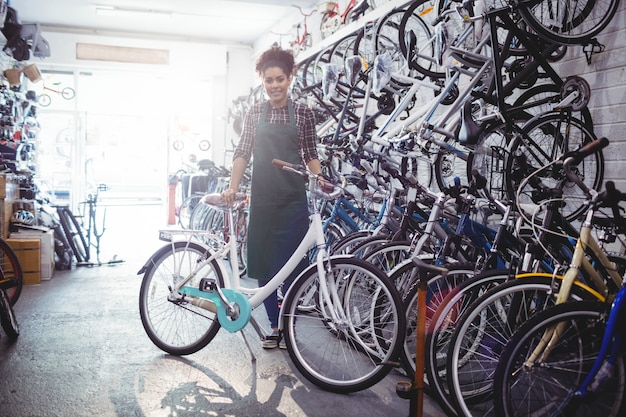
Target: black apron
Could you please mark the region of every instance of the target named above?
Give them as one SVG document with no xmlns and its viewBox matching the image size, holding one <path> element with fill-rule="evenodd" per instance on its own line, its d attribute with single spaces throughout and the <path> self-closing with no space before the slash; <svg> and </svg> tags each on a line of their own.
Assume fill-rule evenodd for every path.
<svg viewBox="0 0 626 417">
<path fill-rule="evenodd" d="M 248 276 L 263 281 L 269 280 L 279 271 L 293 253 L 308 229 L 308 208 L 306 194 L 305 179 L 296 174 L 283 171 L 270 163 L 275 158 L 295 164 L 302 164 L 300 144 L 292 101 L 288 100 L 289 124 L 274 124 L 266 122 L 267 111 L 271 106 L 269 102 L 264 106 L 256 132 L 253 156 L 253 165 L 248 236 Z"/>
</svg>

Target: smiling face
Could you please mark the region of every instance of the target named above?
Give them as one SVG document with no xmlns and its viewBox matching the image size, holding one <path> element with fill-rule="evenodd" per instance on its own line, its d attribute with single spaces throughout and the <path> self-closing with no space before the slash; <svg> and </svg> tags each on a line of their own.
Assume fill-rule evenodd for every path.
<svg viewBox="0 0 626 417">
<path fill-rule="evenodd" d="M 284 107 L 287 103 L 287 99 L 288 89 L 291 82 L 291 76 L 287 75 L 281 68 L 273 66 L 268 68 L 263 72 L 262 83 L 271 103 L 272 107 Z"/>
</svg>

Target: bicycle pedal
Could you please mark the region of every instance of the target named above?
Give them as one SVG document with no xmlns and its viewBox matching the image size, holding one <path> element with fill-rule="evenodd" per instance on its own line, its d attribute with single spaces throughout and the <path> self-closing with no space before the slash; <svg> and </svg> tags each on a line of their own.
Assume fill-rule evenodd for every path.
<svg viewBox="0 0 626 417">
<path fill-rule="evenodd" d="M 206 278 L 202 278 L 200 281 L 199 286 L 199 290 L 205 292 L 214 292 L 216 291 L 218 287 L 216 282 L 214 279 Z"/>
</svg>

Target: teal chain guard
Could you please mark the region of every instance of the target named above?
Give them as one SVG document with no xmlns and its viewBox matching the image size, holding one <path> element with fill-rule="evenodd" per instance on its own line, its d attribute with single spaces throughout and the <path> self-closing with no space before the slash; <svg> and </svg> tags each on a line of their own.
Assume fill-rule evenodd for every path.
<svg viewBox="0 0 626 417">
<path fill-rule="evenodd" d="M 184 286 L 180 290 L 181 293 L 210 300 L 216 305 L 217 315 L 221 327 L 232 333 L 242 330 L 250 321 L 252 309 L 248 300 L 243 294 L 231 289 L 221 288 L 222 293 L 228 302 L 236 304 L 239 310 L 238 317 L 234 320 L 227 315 L 226 308 L 223 304 L 219 296 L 216 292 L 211 292 L 201 291 L 197 288 Z"/>
</svg>

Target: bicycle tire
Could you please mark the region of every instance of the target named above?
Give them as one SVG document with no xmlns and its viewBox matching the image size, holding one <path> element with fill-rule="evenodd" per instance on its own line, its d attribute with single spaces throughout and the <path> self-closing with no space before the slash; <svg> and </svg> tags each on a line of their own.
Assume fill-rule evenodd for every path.
<svg viewBox="0 0 626 417">
<path fill-rule="evenodd" d="M 446 359 L 448 347 L 457 321 L 468 309 L 471 304 L 483 294 L 498 285 L 512 279 L 512 272 L 508 270 L 491 270 L 471 277 L 450 291 L 440 302 L 431 318 L 427 327 L 425 346 L 426 357 L 425 362 L 425 371 L 430 391 L 430 395 L 434 397 L 447 415 L 451 417 L 456 416 L 456 411 L 450 397 L 446 374 Z"/>
<path fill-rule="evenodd" d="M 195 306 L 183 298 L 173 301 L 168 298 L 175 281 L 195 270 L 200 262 L 206 258 L 209 251 L 207 247 L 195 242 L 180 241 L 161 247 L 149 260 L 145 267 L 139 294 L 139 311 L 142 324 L 150 340 L 160 349 L 170 354 L 179 356 L 195 353 L 211 342 L 221 327 L 216 314 Z M 216 259 L 201 268 L 196 275 L 187 285 L 198 287 L 201 278 L 213 278 L 220 288 L 224 288 L 224 279 Z"/>
<path fill-rule="evenodd" d="M 74 98 L 76 94 L 74 89 L 70 87 L 65 87 L 61 90 L 60 95 L 66 100 L 70 100 Z"/>
<path fill-rule="evenodd" d="M 15 305 L 21 294 L 23 286 L 23 272 L 18 258 L 15 252 L 5 240 L 0 238 L 0 280 L 4 281 L 7 280 L 2 286 L 6 292 L 9 302 L 11 306 Z"/>
<path fill-rule="evenodd" d="M 504 179 L 509 200 L 518 203 L 532 203 L 532 188 L 528 183 L 524 189 L 519 188 L 523 178 L 527 177 L 538 168 L 544 166 L 568 151 L 584 145 L 596 139 L 595 134 L 587 128 L 586 124 L 572 116 L 564 118 L 561 114 L 552 112 L 533 118 L 522 127 L 523 134 L 511 141 L 505 165 Z M 581 161 L 576 168 L 582 175 L 583 182 L 591 189 L 600 190 L 604 174 L 604 158 L 602 149 Z M 583 191 L 577 186 L 566 183 L 563 189 L 564 208 L 560 209 L 567 220 L 572 221 L 578 218 L 587 208 L 585 201 L 586 197 Z M 550 168 L 550 174 L 545 176 L 545 171 L 541 178 L 545 186 L 553 186 L 564 177 L 562 173 L 555 173 Z M 516 153 L 523 153 L 526 157 L 527 170 L 520 166 L 516 159 Z M 569 143 L 562 143 L 565 137 Z M 520 196 L 519 200 L 515 197 Z"/>
<path fill-rule="evenodd" d="M 553 287 L 560 281 L 555 281 L 549 276 L 531 276 L 521 279 L 516 279 L 502 284 L 486 293 L 469 306 L 466 314 L 460 318 L 456 324 L 454 333 L 451 338 L 447 356 L 446 373 L 450 396 L 458 415 L 486 415 L 492 411 L 493 374 L 503 348 L 517 328 L 541 309 L 554 304 L 555 300 L 554 294 L 559 291 Z M 576 281 L 572 287 L 570 300 L 597 299 L 597 295 L 589 291 L 590 290 Z"/>
<path fill-rule="evenodd" d="M 19 328 L 17 320 L 5 289 L 1 288 L 0 291 L 0 323 L 6 334 L 12 341 L 16 339 L 19 335 Z"/>
<path fill-rule="evenodd" d="M 331 36 L 340 29 L 341 25 L 341 19 L 339 14 L 335 13 L 332 14 L 328 13 L 324 13 L 320 22 L 320 27 L 319 27 L 321 38 L 325 39 Z"/>
<path fill-rule="evenodd" d="M 483 135 L 468 157 L 468 178 L 472 177 L 471 172 L 475 169 L 486 178 L 489 189 L 494 198 L 507 201 L 511 195 L 507 188 L 505 177 L 506 161 L 509 157 L 510 139 L 513 135 L 502 122 L 486 125 L 483 130 L 489 133 Z M 509 117 L 517 124 L 522 126 L 534 117 L 538 117 L 551 111 L 552 107 L 561 100 L 560 87 L 553 83 L 537 85 L 525 91 L 516 98 L 513 107 L 517 111 L 507 111 Z M 593 126 L 588 108 L 585 107 L 580 113 L 586 127 Z"/>
<path fill-rule="evenodd" d="M 84 263 L 89 262 L 90 256 L 90 249 L 86 239 L 76 218 L 69 208 L 65 206 L 57 207 L 57 211 L 63 231 L 78 263 Z"/>
<path fill-rule="evenodd" d="M 532 29 L 546 40 L 567 45 L 588 43 L 591 39 L 602 31 L 610 22 L 614 16 L 619 5 L 619 0 L 574 2 L 567 0 L 539 0 L 541 1 L 521 2 L 518 6 L 518 12 Z M 559 16 L 560 12 L 570 13 L 572 2 L 574 6 L 576 15 L 571 14 L 564 19 Z"/>
<path fill-rule="evenodd" d="M 178 224 L 184 229 L 190 229 L 191 217 L 193 212 L 195 208 L 199 203 L 202 195 L 191 195 L 184 200 L 181 204 L 178 210 Z"/>
<path fill-rule="evenodd" d="M 473 150 L 461 144 L 455 139 L 445 138 L 444 141 L 448 146 L 439 148 L 434 164 L 434 175 L 437 184 L 440 190 L 445 190 L 455 184 L 455 178 L 459 178 L 461 184 L 468 184 L 468 171 L 469 159 Z"/>
<path fill-rule="evenodd" d="M 435 48 L 433 42 L 433 34 L 431 28 L 431 24 L 437 16 L 437 8 L 433 4 L 424 0 L 419 0 L 414 2 L 406 9 L 399 28 L 399 36 L 398 43 L 403 54 L 407 60 L 409 67 L 429 77 L 438 78 L 445 78 L 445 69 L 441 68 L 436 64 L 435 55 Z M 420 56 L 415 55 L 415 50 L 419 51 Z M 406 37 L 413 35 L 415 37 Z"/>
<path fill-rule="evenodd" d="M 405 9 L 395 9 L 378 19 L 374 31 L 374 44 L 376 56 L 388 53 L 392 60 L 392 66 L 390 69 L 392 74 L 399 73 L 405 76 L 410 76 L 411 69 L 408 64 L 406 56 L 402 52 L 398 40 L 404 32 L 401 32 L 400 25 L 405 13 Z M 401 86 L 407 86 L 406 82 L 400 82 L 392 76 L 391 81 L 395 84 Z M 423 24 L 423 20 L 418 23 Z"/>
<path fill-rule="evenodd" d="M 340 393 L 351 393 L 369 388 L 381 380 L 390 372 L 402 346 L 405 321 L 399 293 L 385 275 L 366 262 L 358 259 L 339 257 L 325 261 L 329 276 L 329 283 L 343 283 L 343 306 L 332 306 L 340 313 L 345 312 L 346 322 L 338 323 L 328 317 L 330 305 L 319 290 L 319 278 L 316 267 L 309 268 L 292 284 L 283 303 L 282 325 L 289 354 L 296 367 L 305 378 L 324 390 Z M 315 289 L 316 302 L 311 308 L 299 309 L 300 299 Z"/>
<path fill-rule="evenodd" d="M 333 244 L 329 249 L 329 253 L 335 255 L 343 254 L 347 254 L 351 252 L 354 247 L 358 246 L 362 242 L 372 236 L 372 232 L 368 230 L 360 230 L 360 231 L 349 233 L 342 238 L 338 241 Z"/>
<path fill-rule="evenodd" d="M 613 369 L 613 375 L 609 377 L 593 392 L 589 392 L 585 398 L 577 397 L 573 393 L 586 377 L 598 355 L 606 326 L 606 319 L 610 305 L 606 302 L 589 302 L 571 302 L 560 304 L 542 312 L 527 322 L 517 330 L 504 349 L 494 377 L 494 408 L 498 416 L 508 417 L 533 415 L 534 411 L 545 415 L 564 415 L 573 417 L 594 416 L 618 417 L 626 414 L 626 390 L 625 352 L 618 353 Z M 564 327 L 549 355 L 541 358 L 541 363 L 536 365 L 524 364 L 547 329 L 560 324 Z"/>
<path fill-rule="evenodd" d="M 50 95 L 46 94 L 40 94 L 37 99 L 38 104 L 43 107 L 48 107 L 51 103 L 51 99 Z"/>
</svg>

